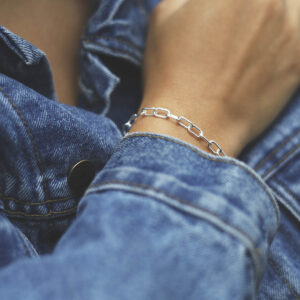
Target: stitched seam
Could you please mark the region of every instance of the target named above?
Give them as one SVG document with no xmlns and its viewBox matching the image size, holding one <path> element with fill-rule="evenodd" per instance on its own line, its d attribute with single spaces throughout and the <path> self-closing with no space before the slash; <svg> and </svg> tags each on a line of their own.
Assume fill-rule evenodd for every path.
<svg viewBox="0 0 300 300">
<path fill-rule="evenodd" d="M 289 201 L 287 203 L 284 201 L 288 201 L 285 199 L 285 195 L 279 190 L 273 187 L 275 193 L 277 198 L 282 199 L 278 201 L 286 208 L 293 211 L 290 212 L 295 216 L 297 220 L 298 218 L 299 220 L 299 209 L 297 208 Z M 284 189 L 283 185 L 282 188 Z M 279 185 L 281 184 L 279 183 L 278 183 Z M 288 192 L 287 190 L 286 192 Z M 283 200 L 284 199 L 286 200 Z"/>
<path fill-rule="evenodd" d="M 240 233 L 250 241 L 252 245 L 256 245 L 255 244 L 251 237 L 250 237 L 244 232 L 238 228 L 229 223 L 224 219 L 223 219 L 218 215 L 204 208 L 191 203 L 187 201 L 169 194 L 164 191 L 158 189 L 144 184 L 140 184 L 128 182 L 120 180 L 109 180 L 107 181 L 97 185 L 92 186 L 88 189 L 92 188 L 96 188 L 107 185 L 112 184 L 118 184 L 136 187 L 147 190 L 151 190 L 155 192 L 159 193 L 180 203 L 187 206 L 200 210 L 213 216 L 217 218 Z M 97 193 L 97 191 L 93 192 L 90 192 L 90 194 L 95 193 Z"/>
<path fill-rule="evenodd" d="M 98 35 L 93 35 L 86 38 L 85 37 L 85 41 L 93 43 L 97 43 L 98 42 L 91 41 L 90 38 L 94 38 L 99 39 L 116 41 L 122 43 L 122 44 L 130 47 L 138 51 L 139 52 L 141 52 L 141 49 L 137 47 L 137 46 L 130 42 L 119 38 L 106 36 Z"/>
<path fill-rule="evenodd" d="M 66 213 L 71 213 L 76 211 L 77 207 L 76 205 L 76 207 L 66 210 L 58 211 L 60 212 L 50 211 L 49 213 L 45 214 L 29 214 L 19 211 L 12 211 L 5 209 L 3 211 L 8 214 L 13 215 L 21 215 L 27 217 L 48 217 L 54 215 L 58 215 Z"/>
<path fill-rule="evenodd" d="M 262 177 L 265 178 L 279 165 L 284 161 L 288 159 L 289 157 L 290 156 L 300 148 L 300 145 L 297 145 L 293 148 L 286 154 L 275 164 L 267 171 L 266 172 Z"/>
<path fill-rule="evenodd" d="M 103 48 L 118 54 L 124 54 L 129 56 L 133 58 L 138 61 L 140 61 L 140 57 L 139 57 L 133 53 L 128 52 L 128 51 L 116 49 L 113 49 L 109 47 L 105 46 L 98 42 L 94 42 L 87 39 L 85 39 L 86 42 L 92 44 L 97 45 Z"/>
<path fill-rule="evenodd" d="M 9 101 L 14 109 L 17 113 L 23 124 L 29 137 L 32 144 L 37 161 L 38 166 L 42 177 L 42 183 L 44 190 L 44 192 L 47 199 L 48 192 L 47 189 L 46 182 L 44 174 L 44 169 L 41 162 L 40 155 L 38 151 L 38 148 L 31 131 L 29 126 L 25 118 L 20 110 L 16 104 L 13 100 L 13 99 L 9 97 L 9 96 L 1 86 L 0 85 L 0 90 L 3 94 Z"/>
<path fill-rule="evenodd" d="M 289 210 L 297 220 L 299 217 L 298 210 L 289 202 L 285 203 L 285 195 L 279 190 L 272 187 L 273 188 L 273 192 L 277 199 L 279 199 L 278 201 L 280 206 L 283 205 L 284 207 L 285 208 Z"/>
<path fill-rule="evenodd" d="M 233 161 L 226 161 L 222 159 L 214 158 L 206 155 L 195 149 L 187 144 L 182 143 L 179 141 L 163 136 L 156 136 L 149 134 L 133 134 L 135 135 L 126 136 L 118 143 L 120 144 L 124 140 L 136 137 L 149 137 L 153 138 L 160 139 L 176 143 L 190 150 L 204 158 L 212 161 L 229 164 L 232 164 L 238 167 L 239 167 L 249 174 L 263 189 L 268 196 L 271 201 L 271 202 L 275 209 L 277 218 L 277 225 L 279 225 L 280 217 L 278 208 L 276 203 L 269 191 L 266 188 L 254 175 L 241 165 L 239 165 Z M 116 151 L 118 145 L 115 150 Z"/>
<path fill-rule="evenodd" d="M 276 178 L 273 178 L 273 182 L 274 181 L 278 184 L 293 198 L 294 198 L 294 200 L 298 201 L 298 197 L 282 182 Z"/>
<path fill-rule="evenodd" d="M 273 156 L 286 144 L 297 135 L 300 133 L 300 130 L 297 130 L 294 134 L 288 137 L 282 142 L 274 149 L 261 161 L 254 167 L 254 170 L 256 170 L 263 166 L 269 159 Z"/>
<path fill-rule="evenodd" d="M 272 268 L 275 272 L 282 280 L 288 288 L 293 295 L 297 300 L 300 300 L 300 297 L 295 290 L 291 287 L 289 283 L 285 278 L 280 272 L 275 263 L 273 260 L 269 259 L 269 263 Z"/>
<path fill-rule="evenodd" d="M 0 198 L 4 201 L 13 201 L 17 203 L 25 205 L 34 206 L 41 205 L 49 203 L 53 203 L 65 201 L 73 199 L 73 197 L 69 196 L 71 197 L 60 198 L 47 200 L 43 202 L 25 202 L 17 199 L 13 197 L 4 196 L 1 192 L 0 194 Z"/>
<path fill-rule="evenodd" d="M 119 182 L 122 184 L 129 185 L 143 188 L 156 191 L 176 201 L 185 205 L 196 209 L 196 210 L 204 212 L 212 216 L 213 216 L 231 228 L 232 228 L 238 232 L 252 245 L 253 255 L 251 255 L 255 271 L 258 272 L 258 268 L 255 257 L 260 257 L 260 253 L 259 248 L 255 247 L 255 244 L 251 238 L 247 234 L 231 224 L 230 224 L 225 220 L 224 220 L 217 215 L 216 215 L 212 212 L 208 211 L 204 208 L 196 206 L 184 200 L 175 197 L 171 195 L 169 195 L 163 191 L 158 190 L 150 186 L 129 183 L 121 181 Z M 161 200 L 162 199 L 156 198 L 165 205 L 167 205 L 174 209 L 186 214 L 193 216 L 194 218 L 203 219 L 201 216 L 198 216 L 188 212 L 179 207 L 174 206 Z M 218 226 L 206 218 L 205 220 L 214 226 L 226 232 L 222 227 Z M 108 181 L 107 183 L 103 183 L 103 185 L 106 185 L 110 183 L 115 183 L 112 181 Z M 244 244 L 241 240 L 234 235 L 233 236 L 234 238 L 239 240 Z M 135 191 L 131 191 L 140 194 L 141 194 L 141 192 Z M 152 198 L 156 199 L 155 195 L 152 195 Z M 109 187 L 108 189 L 115 189 L 117 188 L 113 188 Z M 249 250 L 247 246 L 245 244 L 244 246 Z M 101 183 L 99 186 L 102 185 Z"/>
</svg>

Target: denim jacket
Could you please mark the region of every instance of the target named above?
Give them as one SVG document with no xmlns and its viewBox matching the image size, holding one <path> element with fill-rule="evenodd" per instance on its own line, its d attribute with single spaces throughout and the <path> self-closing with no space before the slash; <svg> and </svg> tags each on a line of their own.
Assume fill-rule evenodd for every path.
<svg viewBox="0 0 300 300">
<path fill-rule="evenodd" d="M 0 26 L 0 300 L 29 299 L 33 300 L 64 299 L 143 300 L 270 299 L 275 300 L 300 299 L 300 132 L 300 93 L 296 93 L 285 109 L 272 125 L 236 159 L 210 155 L 176 138 L 145 132 L 133 133 L 123 138 L 119 128 L 138 107 L 142 95 L 140 77 L 148 14 L 160 0 L 98 0 L 82 38 L 80 56 L 79 96 L 77 106 L 73 107 L 59 103 L 56 98 L 50 67 L 44 52 Z"/>
</svg>

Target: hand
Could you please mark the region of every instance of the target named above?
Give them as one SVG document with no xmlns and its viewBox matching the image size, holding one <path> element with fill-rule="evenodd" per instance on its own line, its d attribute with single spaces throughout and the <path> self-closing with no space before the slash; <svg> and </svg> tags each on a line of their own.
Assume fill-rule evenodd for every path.
<svg viewBox="0 0 300 300">
<path fill-rule="evenodd" d="M 225 1 L 215 0 L 164 0 L 154 11 L 150 22 L 144 69 L 144 97 L 141 107 L 157 106 L 169 108 L 173 113 L 187 117 L 202 129 L 207 137 L 218 142 L 228 155 L 237 156 L 246 145 L 257 136 L 272 122 L 282 109 L 300 82 L 300 0 L 229 0 Z M 196 145 L 200 143 L 187 133 L 184 129 L 164 120 L 144 118 L 137 121 L 131 131 L 151 131 L 173 135 Z"/>
</svg>

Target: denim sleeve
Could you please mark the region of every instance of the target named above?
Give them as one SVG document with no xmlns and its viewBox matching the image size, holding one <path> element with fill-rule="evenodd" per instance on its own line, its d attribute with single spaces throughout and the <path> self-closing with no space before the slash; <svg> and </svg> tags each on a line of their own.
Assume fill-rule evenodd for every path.
<svg viewBox="0 0 300 300">
<path fill-rule="evenodd" d="M 81 201 L 75 221 L 60 241 L 52 254 L 35 259 L 21 260 L 3 269 L 0 274 L 0 299 L 101 299 L 105 300 L 202 299 L 255 299 L 256 292 L 265 267 L 268 249 L 277 229 L 279 221 L 278 207 L 268 188 L 253 170 L 237 160 L 229 158 L 219 158 L 205 153 L 179 140 L 165 136 L 146 133 L 135 133 L 129 135 L 120 142 L 106 166 L 97 176 Z"/>
</svg>

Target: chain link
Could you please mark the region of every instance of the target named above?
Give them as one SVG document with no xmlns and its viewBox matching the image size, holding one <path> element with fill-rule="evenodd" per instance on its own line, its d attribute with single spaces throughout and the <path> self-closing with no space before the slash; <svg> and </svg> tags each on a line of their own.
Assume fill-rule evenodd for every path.
<svg viewBox="0 0 300 300">
<path fill-rule="evenodd" d="M 131 116 L 127 123 L 125 123 L 123 127 L 123 132 L 125 136 L 132 127 L 136 121 L 138 117 L 142 116 L 147 117 L 151 117 L 151 116 L 163 119 L 172 119 L 178 122 L 177 124 L 185 128 L 191 134 L 195 137 L 200 140 L 204 140 L 208 145 L 208 149 L 214 154 L 220 156 L 226 156 L 225 152 L 222 149 L 218 144 L 218 143 L 212 140 L 207 139 L 204 135 L 202 129 L 197 126 L 192 122 L 188 119 L 182 116 L 177 116 L 172 114 L 168 109 L 157 107 L 150 108 L 143 108 L 139 114 L 135 114 Z"/>
</svg>

